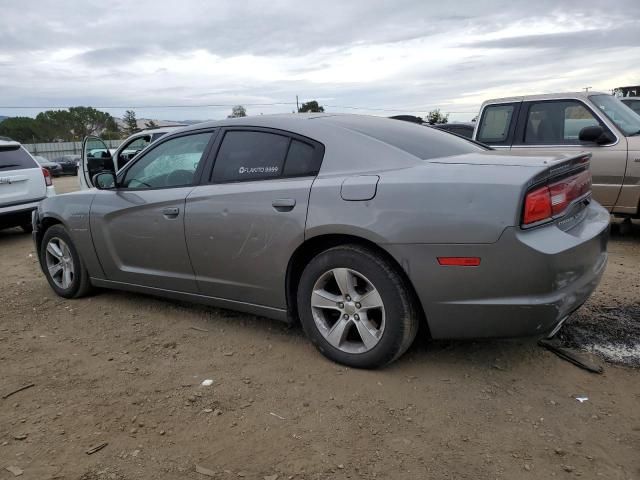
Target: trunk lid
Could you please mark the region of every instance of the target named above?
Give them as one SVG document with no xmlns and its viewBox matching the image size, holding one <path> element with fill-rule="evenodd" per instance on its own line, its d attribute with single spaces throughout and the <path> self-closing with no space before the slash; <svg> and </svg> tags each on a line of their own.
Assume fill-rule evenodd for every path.
<svg viewBox="0 0 640 480">
<path fill-rule="evenodd" d="M 586 152 L 575 155 L 515 155 L 511 151 L 493 150 L 489 150 L 484 152 L 431 159 L 426 161 L 433 163 L 456 164 L 485 165 L 519 166 L 540 167 L 551 167 L 563 163 L 576 157 L 583 157 L 590 154 Z"/>
</svg>

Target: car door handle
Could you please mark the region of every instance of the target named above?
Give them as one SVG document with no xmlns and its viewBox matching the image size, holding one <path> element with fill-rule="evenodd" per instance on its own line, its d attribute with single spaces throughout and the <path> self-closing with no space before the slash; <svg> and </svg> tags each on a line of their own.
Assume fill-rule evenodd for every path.
<svg viewBox="0 0 640 480">
<path fill-rule="evenodd" d="M 177 207 L 167 207 L 162 210 L 163 215 L 168 218 L 174 218 L 178 216 L 179 214 L 179 208 Z"/>
<path fill-rule="evenodd" d="M 283 198 L 281 199 L 277 199 L 272 202 L 274 209 L 280 212 L 286 212 L 290 211 L 294 208 L 296 203 L 295 199 L 287 198 Z"/>
</svg>

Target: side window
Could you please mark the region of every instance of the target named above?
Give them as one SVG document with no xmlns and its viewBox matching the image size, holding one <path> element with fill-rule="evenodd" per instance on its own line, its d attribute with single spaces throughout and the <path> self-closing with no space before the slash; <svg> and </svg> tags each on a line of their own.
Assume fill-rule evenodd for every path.
<svg viewBox="0 0 640 480">
<path fill-rule="evenodd" d="M 315 176 L 319 171 L 322 158 L 317 153 L 314 147 L 306 143 L 293 139 L 289 148 L 284 169 L 284 176 Z"/>
<path fill-rule="evenodd" d="M 499 144 L 507 142 L 515 108 L 511 103 L 507 105 L 491 105 L 486 107 L 483 112 L 477 137 L 477 141 L 488 144 Z"/>
<path fill-rule="evenodd" d="M 213 133 L 208 132 L 179 137 L 169 140 L 152 149 L 136 161 L 125 174 L 121 187 L 141 189 L 148 188 L 157 188 L 187 186 L 193 183 L 195 173 Z"/>
<path fill-rule="evenodd" d="M 528 111 L 524 135 L 524 144 L 546 145 L 579 144 L 579 133 L 581 129 L 590 126 L 599 125 L 599 122 L 580 101 L 553 101 L 532 103 Z"/>
<path fill-rule="evenodd" d="M 259 180 L 280 177 L 281 175 L 290 140 L 288 136 L 256 131 L 229 131 L 225 135 L 217 155 L 212 175 L 212 179 L 215 183 Z"/>
<path fill-rule="evenodd" d="M 123 148 L 120 152 L 118 156 L 118 168 L 122 168 L 138 153 L 148 146 L 151 142 L 151 137 L 148 135 L 140 137 L 133 140 Z"/>
</svg>

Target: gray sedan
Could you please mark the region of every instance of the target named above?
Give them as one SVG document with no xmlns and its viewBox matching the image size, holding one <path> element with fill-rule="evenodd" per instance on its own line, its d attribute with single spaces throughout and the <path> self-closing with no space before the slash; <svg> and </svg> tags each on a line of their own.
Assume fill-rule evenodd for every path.
<svg viewBox="0 0 640 480">
<path fill-rule="evenodd" d="M 146 149 L 115 174 L 110 159 L 84 155 L 80 174 L 96 188 L 45 199 L 34 215 L 34 237 L 42 269 L 55 293 L 66 298 L 82 297 L 93 287 L 119 289 L 209 304 L 302 324 L 307 335 L 323 354 L 339 363 L 370 369 L 390 363 L 409 348 L 421 322 L 433 338 L 503 337 L 550 334 L 587 299 L 600 280 L 607 261 L 608 212 L 592 200 L 588 153 L 570 157 L 520 157 L 493 151 L 456 136 L 404 122 L 367 116 L 313 114 L 251 117 L 195 125 L 170 133 Z M 85 152 L 107 148 L 99 138 L 85 138 Z"/>
</svg>

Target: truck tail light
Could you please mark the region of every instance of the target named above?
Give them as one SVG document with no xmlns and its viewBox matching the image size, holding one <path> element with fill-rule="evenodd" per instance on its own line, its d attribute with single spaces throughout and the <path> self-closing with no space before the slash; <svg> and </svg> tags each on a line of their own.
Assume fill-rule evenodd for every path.
<svg viewBox="0 0 640 480">
<path fill-rule="evenodd" d="M 574 201 L 583 197 L 591 192 L 592 176 L 590 170 L 583 170 L 581 172 L 553 182 L 541 187 L 536 187 L 528 192 L 526 196 L 525 201 L 522 224 L 526 226 L 556 217 L 561 216 Z"/>
</svg>

